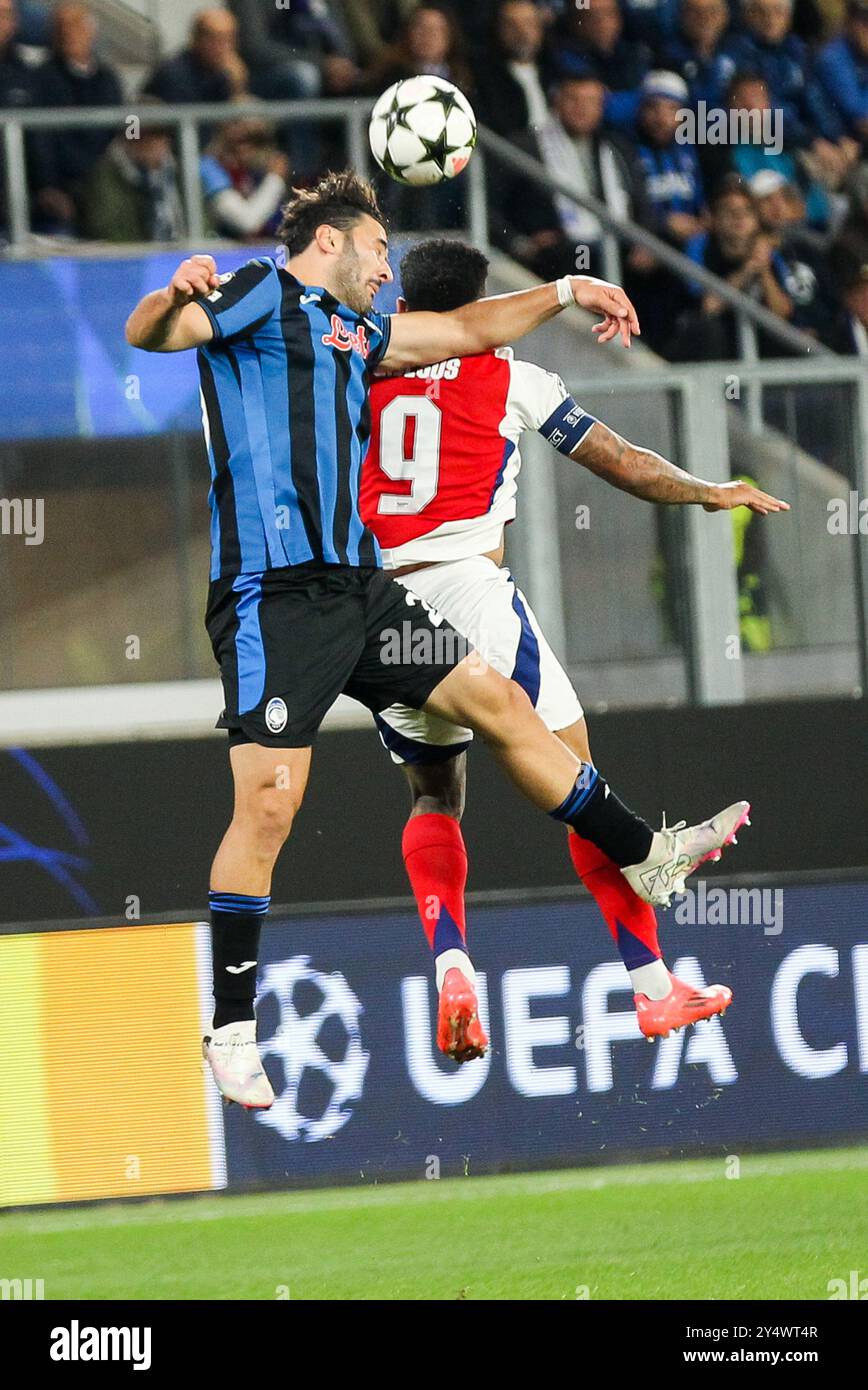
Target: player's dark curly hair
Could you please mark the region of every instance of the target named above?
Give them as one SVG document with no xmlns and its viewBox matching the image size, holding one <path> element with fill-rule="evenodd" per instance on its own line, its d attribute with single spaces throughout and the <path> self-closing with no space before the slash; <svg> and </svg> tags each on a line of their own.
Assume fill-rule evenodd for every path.
<svg viewBox="0 0 868 1390">
<path fill-rule="evenodd" d="M 449 311 L 474 301 L 483 295 L 489 266 L 489 260 L 476 248 L 460 241 L 444 238 L 416 242 L 406 253 L 401 264 L 402 292 L 410 310 Z"/>
<path fill-rule="evenodd" d="M 382 225 L 386 225 L 373 185 L 350 169 L 339 172 L 328 172 L 312 189 L 293 189 L 293 197 L 281 208 L 282 218 L 276 237 L 286 246 L 288 256 L 292 257 L 304 251 L 313 240 L 317 227 L 327 224 L 345 232 L 355 225 L 363 215 L 369 215 Z"/>
</svg>

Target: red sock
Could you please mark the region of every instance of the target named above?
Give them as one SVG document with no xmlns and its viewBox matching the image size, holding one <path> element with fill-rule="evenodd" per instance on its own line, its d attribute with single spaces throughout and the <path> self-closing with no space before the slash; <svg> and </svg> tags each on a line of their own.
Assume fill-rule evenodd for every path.
<svg viewBox="0 0 868 1390">
<path fill-rule="evenodd" d="M 466 950 L 466 931 L 464 893 L 467 876 L 467 854 L 459 823 L 450 816 L 436 813 L 427 813 L 409 818 L 403 833 L 402 853 L 426 937 L 435 957 L 450 949 Z"/>
<path fill-rule="evenodd" d="M 572 831 L 568 836 L 569 851 L 576 873 L 594 898 L 615 941 L 626 968 L 631 971 L 662 957 L 658 942 L 656 915 L 652 906 L 638 897 L 617 866 L 604 852 L 587 840 Z"/>
</svg>

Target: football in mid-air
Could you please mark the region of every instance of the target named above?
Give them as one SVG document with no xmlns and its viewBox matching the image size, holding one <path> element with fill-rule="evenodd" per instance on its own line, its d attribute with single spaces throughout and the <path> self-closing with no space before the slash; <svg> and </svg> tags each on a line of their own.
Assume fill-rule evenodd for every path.
<svg viewBox="0 0 868 1390">
<path fill-rule="evenodd" d="M 369 137 L 373 155 L 385 172 L 398 182 L 417 187 L 434 185 L 461 173 L 468 163 L 477 139 L 476 119 L 470 103 L 459 89 L 442 77 L 422 75 L 401 80 L 387 89 L 377 101 L 370 120 Z"/>
</svg>

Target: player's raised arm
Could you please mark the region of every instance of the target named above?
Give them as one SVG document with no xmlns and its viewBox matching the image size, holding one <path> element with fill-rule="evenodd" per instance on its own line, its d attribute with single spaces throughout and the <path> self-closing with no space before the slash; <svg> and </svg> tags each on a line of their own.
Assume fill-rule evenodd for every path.
<svg viewBox="0 0 868 1390">
<path fill-rule="evenodd" d="M 614 486 L 644 500 L 660 503 L 701 505 L 708 511 L 728 510 L 742 505 L 761 515 L 790 510 L 789 504 L 741 481 L 718 484 L 699 479 L 681 469 L 653 451 L 633 445 L 601 422 L 596 420 L 570 454 L 574 460 Z"/>
<path fill-rule="evenodd" d="M 135 308 L 127 321 L 125 335 L 131 345 L 151 352 L 174 352 L 201 346 L 211 340 L 214 330 L 208 315 L 195 300 L 207 296 L 219 283 L 215 261 L 210 255 L 196 255 L 183 261 L 174 274 L 168 286 L 145 296 Z"/>
<path fill-rule="evenodd" d="M 619 286 L 589 276 L 568 276 L 560 280 L 533 289 L 479 300 L 446 313 L 412 312 L 393 317 L 389 346 L 382 365 L 392 372 L 443 360 L 449 357 L 473 356 L 513 342 L 538 327 L 570 304 L 575 303 L 601 316 L 601 322 L 593 327 L 599 342 L 605 342 L 619 334 L 625 346 L 629 346 L 632 335 L 640 330 L 635 308 Z"/>
</svg>

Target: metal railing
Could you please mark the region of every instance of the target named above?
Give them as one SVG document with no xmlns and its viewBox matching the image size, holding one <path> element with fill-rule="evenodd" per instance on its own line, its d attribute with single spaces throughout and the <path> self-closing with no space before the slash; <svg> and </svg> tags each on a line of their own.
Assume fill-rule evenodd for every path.
<svg viewBox="0 0 868 1390">
<path fill-rule="evenodd" d="M 190 240 L 202 239 L 206 231 L 199 163 L 201 152 L 200 125 L 220 125 L 240 118 L 344 124 L 348 163 L 360 170 L 369 170 L 371 161 L 366 128 L 371 106 L 366 100 L 329 98 L 298 101 L 249 101 L 227 104 L 93 108 L 74 110 L 37 109 L 0 112 L 0 128 L 5 158 L 5 191 L 10 244 L 17 249 L 27 245 L 30 221 L 25 152 L 25 131 L 114 128 L 128 131 L 133 120 L 142 128 L 171 126 L 178 131 L 179 175 Z M 604 262 L 609 279 L 619 279 L 618 243 L 645 248 L 678 278 L 697 285 L 719 296 L 735 313 L 743 360 L 757 361 L 756 333 L 759 329 L 788 350 L 810 357 L 834 356 L 826 347 L 779 318 L 763 306 L 632 221 L 618 219 L 602 201 L 580 191 L 503 138 L 481 126 L 479 134 L 480 147 L 468 168 L 468 233 L 473 243 L 486 248 L 490 243 L 485 154 L 489 154 L 545 192 L 560 194 L 597 218 L 605 229 Z M 748 408 L 755 428 L 761 424 L 757 403 Z"/>
<path fill-rule="evenodd" d="M 676 402 L 683 466 L 713 482 L 727 482 L 732 476 L 727 400 L 721 384 L 735 371 L 743 383 L 764 386 L 846 385 L 854 393 L 849 428 L 857 495 L 868 498 L 868 377 L 861 362 L 830 355 L 814 361 L 766 361 L 754 364 L 716 362 L 690 367 L 664 367 L 649 374 L 624 372 L 566 384 L 579 398 L 590 389 L 601 398 L 611 391 L 620 397 L 653 392 L 670 393 Z M 696 704 L 739 703 L 746 699 L 744 662 L 729 659 L 727 642 L 739 631 L 739 598 L 731 530 L 697 506 L 685 507 L 685 571 L 690 622 L 686 655 L 688 699 Z M 561 558 L 557 527 L 549 511 L 535 511 L 527 497 L 524 512 L 528 524 L 527 581 L 539 619 L 558 651 L 564 651 L 566 589 L 561 579 Z M 861 690 L 868 693 L 868 536 L 857 533 L 852 538 L 855 588 L 856 641 Z M 555 477 L 545 468 L 548 451 L 544 445 L 530 461 L 537 487 L 547 489 L 550 507 L 557 507 Z"/>
<path fill-rule="evenodd" d="M 342 123 L 346 131 L 347 159 L 354 168 L 367 170 L 370 158 L 367 136 L 368 106 L 357 101 L 331 98 L 299 101 L 249 101 L 216 104 L 156 105 L 72 109 L 37 109 L 0 112 L 0 122 L 5 160 L 5 189 L 9 242 L 14 249 L 27 246 L 30 229 L 29 195 L 26 176 L 25 133 L 31 131 L 113 128 L 117 133 L 151 127 L 174 128 L 178 133 L 179 184 L 187 215 L 187 238 L 200 241 L 206 234 L 199 160 L 202 152 L 200 125 L 215 126 L 250 117 L 279 123 L 291 120 L 320 123 Z"/>
<path fill-rule="evenodd" d="M 593 214 L 608 232 L 604 258 L 609 278 L 618 278 L 608 270 L 617 266 L 613 251 L 621 241 L 646 249 L 678 278 L 699 285 L 723 299 L 735 313 L 744 344 L 752 340 L 754 356 L 756 351 L 755 330 L 760 328 L 782 345 L 801 354 L 813 356 L 834 356 L 828 348 L 773 314 L 769 310 L 669 245 L 659 237 L 634 222 L 617 218 L 602 200 L 578 191 L 568 180 L 557 177 L 532 157 L 506 140 L 483 127 L 479 135 L 481 148 L 546 192 L 561 194 L 578 207 Z M 477 155 L 469 170 L 477 163 L 476 177 L 471 186 L 471 199 L 478 199 L 485 188 L 484 168 Z M 478 208 L 471 216 L 472 220 L 482 217 Z"/>
</svg>

